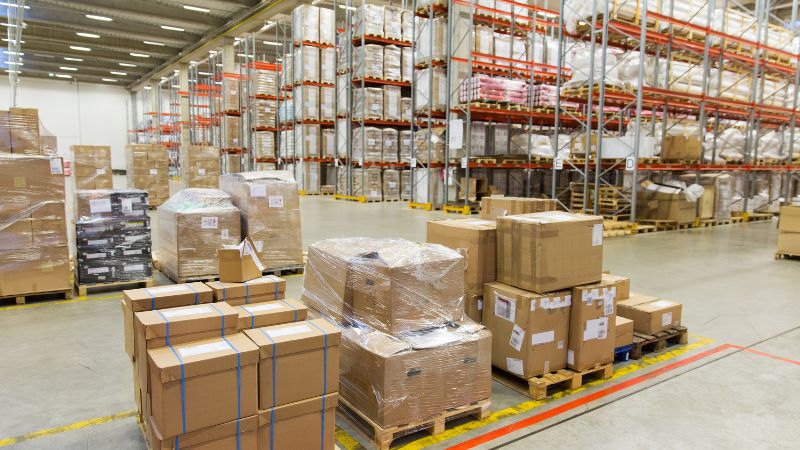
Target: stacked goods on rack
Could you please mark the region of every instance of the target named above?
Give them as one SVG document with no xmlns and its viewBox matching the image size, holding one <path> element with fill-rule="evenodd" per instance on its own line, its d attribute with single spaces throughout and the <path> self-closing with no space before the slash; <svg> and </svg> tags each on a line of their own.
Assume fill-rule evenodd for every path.
<svg viewBox="0 0 800 450">
<path fill-rule="evenodd" d="M 541 212 L 554 211 L 558 210 L 558 204 L 555 200 L 549 199 L 526 198 L 514 197 L 506 197 L 502 196 L 486 196 L 481 199 L 481 207 L 480 218 L 486 220 L 494 220 L 498 217 Z"/>
<path fill-rule="evenodd" d="M 387 169 L 383 171 L 383 180 L 382 184 L 383 198 L 384 201 L 397 201 L 401 200 L 400 183 L 401 171 L 393 169 Z"/>
<path fill-rule="evenodd" d="M 73 153 L 73 171 L 75 179 L 75 186 L 76 190 L 112 189 L 113 185 L 111 162 L 111 149 L 107 146 L 94 146 L 72 145 L 69 150 Z"/>
<path fill-rule="evenodd" d="M 82 285 L 137 281 L 146 281 L 152 277 L 151 233 L 150 220 L 147 214 L 148 200 L 145 190 L 78 190 L 76 204 L 77 284 Z"/>
<path fill-rule="evenodd" d="M 187 147 L 182 147 L 180 159 L 181 163 L 181 179 L 184 187 L 191 188 L 205 188 L 214 189 L 218 187 L 218 179 L 221 172 L 220 168 L 219 147 L 192 145 Z"/>
<path fill-rule="evenodd" d="M 703 220 L 710 219 L 721 221 L 729 220 L 731 217 L 731 203 L 733 191 L 732 178 L 730 174 L 724 173 L 704 173 L 699 175 L 695 174 L 684 174 L 677 178 L 687 186 L 696 182 L 704 188 L 703 195 L 699 198 L 698 209 L 698 218 Z"/>
<path fill-rule="evenodd" d="M 231 203 L 231 197 L 224 192 L 214 189 L 189 188 L 180 191 L 158 208 L 158 230 L 155 251 L 160 270 L 178 283 L 185 280 L 214 278 L 218 275 L 217 256 L 217 249 L 225 245 L 234 245 L 240 242 L 241 222 L 239 209 Z"/>
<path fill-rule="evenodd" d="M 262 172 L 247 172 L 220 176 L 220 189 L 229 194 L 234 204 L 241 210 L 242 220 L 241 234 L 250 238 L 254 241 L 259 258 L 267 269 L 272 269 L 303 264 L 303 260 L 298 185 L 291 173 L 287 171 L 266 171 Z"/>
<path fill-rule="evenodd" d="M 777 254 L 786 254 L 794 256 L 800 256 L 800 207 L 796 206 L 782 206 L 780 212 L 780 219 L 778 228 L 779 230 L 777 248 Z"/>
<path fill-rule="evenodd" d="M 704 195 L 704 188 L 696 184 L 679 186 L 658 184 L 646 180 L 640 184 L 637 194 L 637 220 L 649 220 L 673 222 L 678 225 L 692 223 L 695 219 L 698 201 Z"/>
<path fill-rule="evenodd" d="M 384 449 L 393 438 L 393 427 L 409 428 L 408 424 L 424 425 L 445 419 L 447 411 L 475 412 L 483 416 L 488 408 L 491 390 L 490 350 L 491 334 L 480 325 L 463 316 L 464 258 L 457 252 L 439 245 L 415 243 L 400 239 L 345 238 L 320 241 L 310 246 L 301 299 L 308 305 L 342 326 L 341 363 L 339 375 L 341 403 L 374 427 L 375 437 Z"/>
<path fill-rule="evenodd" d="M 459 101 L 468 103 L 473 101 L 488 102 L 509 103 L 519 105 L 527 105 L 528 101 L 529 91 L 528 83 L 524 81 L 508 79 L 483 75 L 476 75 L 467 80 L 460 86 L 459 95 Z"/>
<path fill-rule="evenodd" d="M 163 145 L 140 144 L 130 144 L 126 146 L 127 178 L 127 184 L 129 188 L 145 190 L 148 195 L 148 201 L 151 206 L 159 206 L 169 198 L 168 174 L 169 162 L 167 151 Z"/>
<path fill-rule="evenodd" d="M 372 167 L 364 168 L 362 167 L 352 168 L 351 174 L 352 178 L 352 195 L 355 197 L 361 197 L 370 202 L 383 200 L 383 187 L 386 182 L 382 181 L 386 176 L 379 167 Z M 346 171 L 338 171 L 337 188 L 338 192 L 348 192 L 348 180 Z M 389 174 L 390 180 L 393 175 Z"/>
<path fill-rule="evenodd" d="M 0 296 L 21 296 L 43 292 L 71 290 L 69 254 L 65 213 L 65 185 L 62 160 L 58 157 L 0 154 L 0 238 Z"/>
<path fill-rule="evenodd" d="M 40 124 L 38 114 L 38 109 L 13 107 L 6 111 L 0 111 L 0 153 L 9 153 L 35 155 L 51 154 L 43 152 L 40 131 Z"/>
</svg>

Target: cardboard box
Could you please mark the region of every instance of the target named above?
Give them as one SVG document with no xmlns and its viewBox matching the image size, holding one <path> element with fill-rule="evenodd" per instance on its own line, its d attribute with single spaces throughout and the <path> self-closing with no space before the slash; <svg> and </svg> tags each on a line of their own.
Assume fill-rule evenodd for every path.
<svg viewBox="0 0 800 450">
<path fill-rule="evenodd" d="M 335 419 L 339 396 L 336 392 L 327 395 L 282 405 L 268 410 L 259 411 L 258 442 L 258 449 L 313 449 L 332 450 L 336 448 L 335 437 Z"/>
<path fill-rule="evenodd" d="M 258 388 L 257 372 L 258 348 L 242 333 L 225 337 L 149 350 L 151 393 L 153 425 L 162 437 L 168 438 L 220 424 L 255 415 L 258 408 L 257 392 Z"/>
<path fill-rule="evenodd" d="M 692 223 L 695 219 L 697 202 L 687 200 L 682 189 L 656 184 L 645 180 L 637 191 L 637 218 L 641 220 L 661 220 L 674 221 L 679 224 Z"/>
<path fill-rule="evenodd" d="M 162 438 L 151 416 L 146 421 L 145 430 L 150 450 L 222 450 L 229 449 L 254 450 L 265 447 L 257 446 L 258 414 L 245 418 L 213 426 L 167 439 Z"/>
<path fill-rule="evenodd" d="M 219 267 L 219 278 L 221 282 L 238 283 L 242 283 L 261 277 L 264 267 L 258 257 L 252 240 L 248 237 L 238 245 L 224 247 L 217 250 L 217 255 Z"/>
<path fill-rule="evenodd" d="M 243 330 L 270 326 L 293 322 L 304 321 L 307 319 L 307 307 L 299 301 L 290 299 L 285 300 L 271 301 L 247 305 L 243 305 L 235 307 L 239 314 L 238 325 L 239 330 Z"/>
<path fill-rule="evenodd" d="M 480 219 L 493 220 L 500 216 L 524 214 L 557 210 L 557 201 L 550 199 L 545 199 L 514 197 L 493 196 L 490 196 L 481 198 L 481 204 Z"/>
<path fill-rule="evenodd" d="M 154 206 L 162 205 L 169 197 L 169 159 L 166 147 L 161 145 L 141 144 L 128 144 L 126 148 L 126 171 L 129 188 L 141 189 L 147 191 L 150 204 Z"/>
<path fill-rule="evenodd" d="M 637 332 L 651 335 L 657 332 L 666 330 L 681 324 L 681 315 L 682 305 L 679 303 L 655 297 L 637 294 L 631 294 L 630 298 L 617 303 L 618 310 L 618 314 L 633 321 L 634 325 L 634 330 Z"/>
<path fill-rule="evenodd" d="M 800 255 L 800 233 L 788 232 L 778 232 L 777 251 L 779 252 L 786 253 L 796 255 Z"/>
<path fill-rule="evenodd" d="M 617 301 L 628 299 L 630 295 L 630 278 L 611 274 L 607 273 L 603 273 L 601 281 L 615 286 L 616 290 L 616 297 Z"/>
<path fill-rule="evenodd" d="M 244 332 L 260 349 L 259 371 L 259 409 L 265 409 L 337 392 L 339 384 L 339 347 L 341 339 L 341 331 L 324 319 L 316 319 L 310 321 L 277 325 L 249 330 Z"/>
<path fill-rule="evenodd" d="M 491 393 L 491 333 L 484 328 L 471 333 L 439 328 L 420 335 L 421 342 L 406 342 L 378 331 L 346 327 L 342 332 L 340 396 L 351 406 L 384 428 L 430 418 L 449 408 L 465 405 L 490 398 Z"/>
<path fill-rule="evenodd" d="M 599 281 L 602 274 L 603 217 L 552 211 L 548 212 L 518 215 L 497 218 L 497 281 L 529 291 L 544 293 Z"/>
<path fill-rule="evenodd" d="M 202 188 L 217 189 L 219 185 L 219 177 L 221 173 L 220 160 L 220 151 L 219 147 L 192 145 L 190 146 L 181 148 L 180 169 L 181 167 L 181 179 L 184 188 Z"/>
<path fill-rule="evenodd" d="M 474 321 L 478 323 L 482 323 L 483 305 L 483 295 L 465 294 L 464 299 L 464 309 L 465 315 Z"/>
<path fill-rule="evenodd" d="M 702 147 L 699 137 L 695 136 L 667 136 L 662 140 L 661 147 L 661 160 L 665 162 L 685 160 L 698 161 L 701 159 Z"/>
<path fill-rule="evenodd" d="M 483 295 L 483 283 L 495 281 L 496 277 L 496 223 L 492 221 L 471 219 L 445 219 L 428 221 L 427 228 L 427 242 L 440 244 L 460 252 L 466 258 L 466 269 L 464 273 L 464 288 L 466 294 Z"/>
<path fill-rule="evenodd" d="M 111 148 L 108 146 L 95 146 L 73 145 L 69 148 L 73 155 L 73 173 L 75 177 L 75 186 L 76 190 L 86 190 L 113 189 L 113 176 L 111 162 Z"/>
<path fill-rule="evenodd" d="M 135 312 L 171 308 L 203 303 L 210 303 L 213 298 L 212 290 L 201 282 L 195 282 L 183 284 L 162 286 L 128 290 L 123 291 L 125 301 L 130 304 L 131 310 Z"/>
<path fill-rule="evenodd" d="M 614 345 L 615 349 L 629 345 L 633 342 L 634 325 L 632 320 L 616 315 L 615 318 L 615 343 Z"/>
<path fill-rule="evenodd" d="M 41 292 L 71 290 L 69 255 L 67 246 L 54 246 L 24 249 L 0 251 L 0 295 L 5 296 L 23 295 Z"/>
<path fill-rule="evenodd" d="M 800 206 L 783 206 L 780 210 L 780 217 L 778 227 L 779 231 L 784 232 L 800 233 Z"/>
<path fill-rule="evenodd" d="M 212 289 L 215 301 L 219 302 L 224 301 L 234 306 L 265 301 L 277 300 L 285 298 L 286 284 L 286 280 L 273 275 L 269 275 L 242 283 L 226 283 L 217 281 L 205 283 L 207 286 Z"/>
<path fill-rule="evenodd" d="M 499 283 L 487 283 L 485 287 L 486 310 L 484 316 L 484 324 L 492 333 L 492 365 L 498 367 L 524 378 L 529 378 L 556 371 L 566 367 L 570 309 L 572 298 L 570 291 L 562 291 L 545 294 L 537 294 Z"/>
<path fill-rule="evenodd" d="M 572 303 L 570 313 L 570 320 L 569 341 L 567 355 L 567 367 L 578 371 L 593 368 L 603 364 L 612 362 L 614 358 L 615 330 L 616 323 L 615 318 L 616 288 L 613 283 L 601 282 L 593 284 L 572 288 Z"/>
</svg>

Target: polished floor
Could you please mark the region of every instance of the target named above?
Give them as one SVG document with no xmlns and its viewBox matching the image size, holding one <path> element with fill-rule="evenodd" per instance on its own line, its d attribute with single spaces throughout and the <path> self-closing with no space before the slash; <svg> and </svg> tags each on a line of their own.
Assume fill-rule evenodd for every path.
<svg viewBox="0 0 800 450">
<path fill-rule="evenodd" d="M 633 291 L 679 300 L 684 303 L 683 320 L 691 332 L 690 345 L 632 363 L 619 365 L 613 380 L 592 384 L 576 392 L 566 392 L 546 402 L 534 402 L 495 382 L 491 417 L 482 423 L 459 421 L 443 435 L 432 437 L 421 432 L 397 443 L 406 448 L 446 448 L 461 443 L 461 448 L 590 448 L 796 448 L 800 438 L 800 261 L 774 261 L 776 234 L 774 221 L 612 238 L 605 241 L 604 268 L 632 278 Z M 140 449 L 145 445 L 133 415 L 131 369 L 124 352 L 119 292 L 105 292 L 67 302 L 36 303 L 22 306 L 0 305 L 0 445 L 23 449 Z M 362 204 L 334 201 L 329 197 L 302 198 L 304 243 L 342 236 L 401 237 L 424 241 L 426 220 L 443 217 L 441 213 L 409 210 L 404 203 Z M 340 419 L 336 436 L 340 448 L 372 448 L 364 436 Z M 302 276 L 289 278 L 289 296 L 298 296 Z"/>
</svg>

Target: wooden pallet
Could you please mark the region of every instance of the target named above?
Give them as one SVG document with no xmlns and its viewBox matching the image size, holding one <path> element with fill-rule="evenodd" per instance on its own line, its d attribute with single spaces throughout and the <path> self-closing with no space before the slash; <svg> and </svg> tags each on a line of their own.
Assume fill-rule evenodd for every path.
<svg viewBox="0 0 800 450">
<path fill-rule="evenodd" d="M 648 233 L 657 231 L 656 227 L 653 225 L 647 225 L 637 224 L 635 231 L 636 234 Z"/>
<path fill-rule="evenodd" d="M 360 429 L 372 438 L 376 447 L 381 450 L 388 450 L 395 439 L 420 431 L 427 431 L 435 436 L 444 432 L 447 422 L 467 416 L 473 416 L 479 421 L 489 416 L 491 403 L 489 399 L 444 411 L 436 416 L 404 424 L 384 428 L 375 422 L 348 402 L 340 397 L 339 406 L 345 417 L 350 418 L 353 425 Z"/>
<path fill-rule="evenodd" d="M 120 288 L 126 286 L 137 285 L 137 287 L 143 287 L 145 288 L 154 286 L 154 281 L 152 277 L 146 279 L 114 282 L 105 283 L 83 284 L 76 283 L 75 285 L 78 291 L 78 296 L 86 296 L 88 291 L 98 289 Z"/>
<path fill-rule="evenodd" d="M 655 226 L 657 231 L 667 231 L 685 229 L 693 228 L 694 224 L 692 223 L 677 223 L 677 221 L 671 220 L 639 220 L 639 223 Z"/>
<path fill-rule="evenodd" d="M 583 385 L 585 376 L 594 376 L 603 379 L 609 379 L 613 374 L 613 363 L 607 363 L 596 367 L 579 371 L 568 369 L 564 369 L 527 379 L 522 378 L 500 369 L 493 368 L 493 379 L 501 384 L 530 397 L 534 400 L 539 400 L 548 396 L 548 389 L 554 388 L 558 386 L 571 390 L 579 388 Z"/>
<path fill-rule="evenodd" d="M 402 200 L 399 198 L 384 198 L 383 201 L 386 202 L 399 202 Z"/>
<path fill-rule="evenodd" d="M 748 221 L 754 221 L 771 220 L 774 216 L 773 214 L 769 213 L 750 213 L 748 216 Z"/>
<path fill-rule="evenodd" d="M 279 277 L 283 277 L 287 275 L 303 274 L 305 269 L 305 264 L 297 264 L 293 265 L 289 265 L 280 267 L 270 268 L 265 269 L 262 273 L 264 275 L 274 275 Z"/>
<path fill-rule="evenodd" d="M 20 305 L 32 300 L 55 300 L 51 298 L 43 298 L 41 297 L 62 296 L 63 294 L 63 299 L 71 299 L 73 296 L 73 292 L 72 288 L 67 290 L 58 290 L 16 295 L 0 297 L 0 303 L 7 301 L 14 300 L 16 304 Z"/>
<path fill-rule="evenodd" d="M 630 352 L 631 359 L 641 359 L 644 353 L 658 352 L 662 351 L 669 345 L 684 345 L 688 343 L 688 331 L 686 327 L 681 326 L 677 326 L 661 332 L 658 332 L 652 335 L 634 332 L 633 343 L 633 347 Z"/>
<path fill-rule="evenodd" d="M 335 192 L 335 186 L 329 185 L 324 185 L 320 187 L 320 195 L 333 195 Z"/>
<path fill-rule="evenodd" d="M 218 274 L 197 275 L 182 277 L 173 273 L 164 267 L 161 263 L 156 260 L 153 260 L 153 267 L 155 268 L 175 283 L 180 284 L 195 282 L 205 282 L 216 281 L 220 278 Z"/>
<path fill-rule="evenodd" d="M 790 259 L 800 259 L 800 254 L 798 254 L 783 252 L 777 251 L 774 256 L 775 260 Z"/>
</svg>

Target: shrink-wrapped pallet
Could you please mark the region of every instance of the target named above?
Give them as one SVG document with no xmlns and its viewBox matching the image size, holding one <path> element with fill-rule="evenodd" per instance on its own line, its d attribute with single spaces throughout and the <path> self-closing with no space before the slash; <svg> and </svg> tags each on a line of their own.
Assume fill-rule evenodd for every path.
<svg viewBox="0 0 800 450">
<path fill-rule="evenodd" d="M 412 134 L 411 130 L 401 130 L 399 133 L 399 157 L 401 162 L 408 163 L 412 155 Z"/>
<path fill-rule="evenodd" d="M 383 31 L 385 39 L 401 40 L 403 36 L 402 23 L 402 12 L 401 8 L 392 6 L 384 6 L 384 27 Z"/>
<path fill-rule="evenodd" d="M 282 130 L 280 133 L 280 157 L 285 158 L 291 158 L 295 157 L 294 146 L 294 134 L 293 130 Z"/>
<path fill-rule="evenodd" d="M 434 111 L 444 111 L 448 94 L 446 83 L 446 71 L 441 68 L 428 68 L 416 70 L 415 96 L 415 109 L 417 113 L 423 113 L 432 109 Z"/>
<path fill-rule="evenodd" d="M 412 58 L 413 58 L 413 49 L 410 47 L 403 47 L 401 51 L 401 77 L 403 82 L 411 82 L 413 77 L 414 69 Z"/>
<path fill-rule="evenodd" d="M 494 53 L 494 33 L 491 27 L 483 25 L 479 25 L 475 27 L 473 39 L 474 39 L 473 46 L 473 52 L 483 55 L 488 55 L 486 56 L 482 56 L 474 55 L 474 61 L 479 62 L 485 62 L 492 63 L 495 61 L 491 57 Z"/>
<path fill-rule="evenodd" d="M 291 87 L 294 83 L 294 57 L 292 53 L 288 53 L 283 55 L 283 59 L 281 69 L 281 81 L 280 85 L 283 87 Z"/>
<path fill-rule="evenodd" d="M 423 163 L 440 162 L 444 161 L 445 147 L 445 142 L 444 138 L 446 129 L 442 127 L 420 129 L 416 131 L 414 137 L 414 147 L 416 150 L 416 156 L 417 160 Z"/>
<path fill-rule="evenodd" d="M 527 38 L 522 37 L 518 36 L 513 36 L 512 41 L 511 58 L 517 61 L 528 61 L 528 53 L 527 49 L 528 45 Z M 530 67 L 527 64 L 520 62 L 516 62 L 512 64 L 515 68 L 526 69 Z"/>
<path fill-rule="evenodd" d="M 383 79 L 384 71 L 384 46 L 373 44 L 366 44 L 366 45 L 355 47 L 353 55 L 353 72 L 356 79 L 366 78 Z"/>
<path fill-rule="evenodd" d="M 411 201 L 411 193 L 410 178 L 411 170 L 404 170 L 400 172 L 400 193 L 402 201 Z"/>
<path fill-rule="evenodd" d="M 167 151 L 165 147 L 161 145 L 137 144 L 128 144 L 126 148 L 126 163 L 127 187 L 138 189 L 146 191 L 151 205 L 158 206 L 169 198 L 168 174 L 169 162 Z"/>
<path fill-rule="evenodd" d="M 293 40 L 296 45 L 304 42 L 320 42 L 320 8 L 312 5 L 304 4 L 297 7 L 292 10 L 292 32 Z"/>
<path fill-rule="evenodd" d="M 383 197 L 384 201 L 391 201 L 400 200 L 400 171 L 393 169 L 387 169 L 383 171 Z"/>
<path fill-rule="evenodd" d="M 335 88 L 325 86 L 320 88 L 320 120 L 333 122 L 335 116 L 335 107 L 334 103 L 335 99 Z"/>
<path fill-rule="evenodd" d="M 298 164 L 299 169 L 302 173 L 302 189 L 305 194 L 319 194 L 320 190 L 321 179 L 320 177 L 321 163 L 317 162 L 300 161 Z"/>
<path fill-rule="evenodd" d="M 277 78 L 278 74 L 277 70 L 258 69 L 255 70 L 254 83 L 255 94 L 260 95 L 264 95 L 277 96 Z"/>
<path fill-rule="evenodd" d="M 275 133 L 271 131 L 259 131 L 255 133 L 256 151 L 256 158 L 268 158 L 272 159 L 276 157 L 275 152 Z"/>
<path fill-rule="evenodd" d="M 336 158 L 335 145 L 335 130 L 331 128 L 322 129 L 321 147 L 320 151 L 323 158 Z"/>
<path fill-rule="evenodd" d="M 319 120 L 320 106 L 320 87 L 316 86 L 303 85 L 295 87 L 293 100 L 294 110 L 294 118 L 299 121 L 302 120 Z"/>
<path fill-rule="evenodd" d="M 402 52 L 401 48 L 393 45 L 383 47 L 383 55 L 384 59 L 383 64 L 383 73 L 382 78 L 388 80 L 397 81 L 401 81 L 402 76 L 401 69 L 401 58 Z"/>
<path fill-rule="evenodd" d="M 295 85 L 301 81 L 312 82 L 320 82 L 320 48 L 312 46 L 301 46 L 294 49 L 293 63 L 294 65 L 293 74 Z"/>
<path fill-rule="evenodd" d="M 389 121 L 401 121 L 402 106 L 401 101 L 401 87 L 388 85 L 383 87 L 383 119 Z"/>
<path fill-rule="evenodd" d="M 353 90 L 353 109 L 352 114 L 355 119 L 366 119 L 383 120 L 383 103 L 384 91 L 380 88 L 359 88 Z"/>
<path fill-rule="evenodd" d="M 354 33 L 354 37 L 360 38 L 362 36 L 371 36 L 384 37 L 384 6 L 369 4 L 362 4 L 355 12 L 353 19 Z"/>
<path fill-rule="evenodd" d="M 382 148 L 383 134 L 381 128 L 371 127 L 357 127 L 353 129 L 352 143 L 353 141 L 353 159 L 358 162 L 363 158 L 363 162 L 381 162 L 382 158 Z"/>
<path fill-rule="evenodd" d="M 181 180 L 184 188 L 207 188 L 216 189 L 218 186 L 218 179 L 221 173 L 220 162 L 220 151 L 219 147 L 209 146 L 189 145 L 191 146 L 181 148 Z"/>
<path fill-rule="evenodd" d="M 334 45 L 335 43 L 335 12 L 331 9 L 319 8 L 319 43 Z"/>
<path fill-rule="evenodd" d="M 336 50 L 333 48 L 322 48 L 320 51 L 320 82 L 323 83 L 333 84 L 335 82 L 336 70 Z"/>
<path fill-rule="evenodd" d="M 237 153 L 229 153 L 224 155 L 223 164 L 223 173 L 236 173 L 241 172 L 242 168 L 242 158 L 241 154 Z"/>
<path fill-rule="evenodd" d="M 341 75 L 337 75 L 337 96 L 336 100 L 337 104 L 337 110 L 343 113 L 349 111 L 348 102 L 348 77 L 345 73 Z"/>
<path fill-rule="evenodd" d="M 404 122 L 411 122 L 412 118 L 412 112 L 411 97 L 401 97 L 401 120 Z"/>
<path fill-rule="evenodd" d="M 414 57 L 416 64 L 424 63 L 428 63 L 432 60 L 439 61 L 446 61 L 446 48 L 447 26 L 446 17 L 434 17 L 432 25 L 430 19 L 417 17 L 416 31 L 417 35 L 417 39 L 415 49 L 416 53 Z"/>
<path fill-rule="evenodd" d="M 314 158 L 319 157 L 319 152 L 321 128 L 319 124 L 296 124 L 294 130 L 294 148 L 297 157 L 307 158 L 312 157 Z"/>
<path fill-rule="evenodd" d="M 225 74 L 222 81 L 223 101 L 223 109 L 226 111 L 234 111 L 238 112 L 240 109 L 240 78 L 234 74 Z"/>
<path fill-rule="evenodd" d="M 256 99 L 256 122 L 258 126 L 267 127 L 275 127 L 277 122 L 278 104 L 276 100 Z"/>
<path fill-rule="evenodd" d="M 350 126 L 352 125 L 349 120 L 340 118 L 336 122 L 335 132 L 336 134 L 336 154 L 338 159 L 344 159 L 348 157 L 348 144 L 350 141 L 352 132 Z"/>
<path fill-rule="evenodd" d="M 108 146 L 93 146 L 73 145 L 69 147 L 73 154 L 73 171 L 75 178 L 75 190 L 113 189 L 111 159 L 111 148 Z"/>
<path fill-rule="evenodd" d="M 401 12 L 402 26 L 402 40 L 406 42 L 412 42 L 414 33 L 414 17 L 413 13 L 409 10 L 404 10 Z"/>
<path fill-rule="evenodd" d="M 390 128 L 386 128 L 382 130 L 382 162 L 398 162 L 398 130 Z"/>
<path fill-rule="evenodd" d="M 435 168 L 418 168 L 413 171 L 411 182 L 413 185 L 413 190 L 412 201 L 416 203 L 431 203 L 435 208 L 439 208 L 443 205 L 445 188 L 444 177 L 444 173 L 441 169 Z"/>
<path fill-rule="evenodd" d="M 43 155 L 38 110 L 33 108 L 19 108 L 13 107 L 6 111 L 0 111 L 0 153 L 11 153 L 33 155 Z"/>
<path fill-rule="evenodd" d="M 223 148 L 228 149 L 234 149 L 242 147 L 241 132 L 241 117 L 237 116 L 225 116 L 223 122 L 224 122 L 223 139 Z"/>
</svg>

